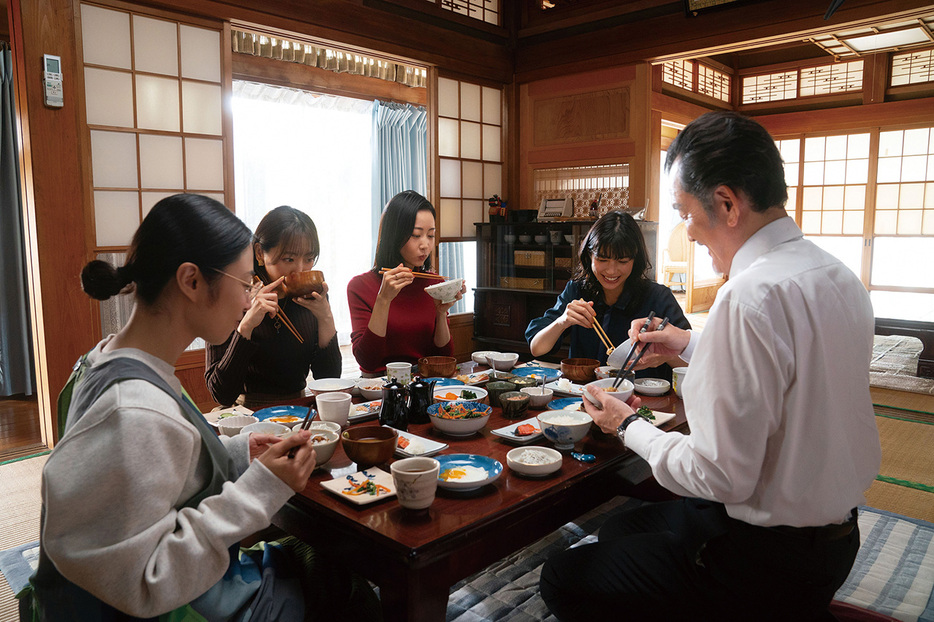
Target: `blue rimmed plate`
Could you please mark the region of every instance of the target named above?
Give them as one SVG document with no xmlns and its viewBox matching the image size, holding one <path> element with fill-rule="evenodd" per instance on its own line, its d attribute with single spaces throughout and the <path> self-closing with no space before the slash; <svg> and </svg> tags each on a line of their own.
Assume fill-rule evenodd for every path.
<svg viewBox="0 0 934 622">
<path fill-rule="evenodd" d="M 466 491 L 475 490 L 493 482 L 502 474 L 503 466 L 499 461 L 485 456 L 473 454 L 450 454 L 434 456 L 440 463 L 440 467 L 438 479 L 438 487 L 449 490 Z"/>
<path fill-rule="evenodd" d="M 557 379 L 560 375 L 560 371 L 556 369 L 552 369 L 543 367 L 531 366 L 525 367 L 517 367 L 512 369 L 509 373 L 518 376 L 528 377 L 541 380 L 544 375 L 546 381 Z"/>
<path fill-rule="evenodd" d="M 300 424 L 304 419 L 308 411 L 308 406 L 294 405 L 278 405 L 257 410 L 252 414 L 260 421 L 266 421 L 276 418 L 284 418 L 297 417 L 297 420 L 288 421 L 275 421 L 289 427 Z"/>
<path fill-rule="evenodd" d="M 454 378 L 434 377 L 430 377 L 423 380 L 430 381 L 435 381 L 435 388 L 457 385 L 463 384 L 460 381 Z"/>
<path fill-rule="evenodd" d="M 551 401 L 546 405 L 549 410 L 579 410 L 582 403 L 582 398 L 559 398 Z"/>
</svg>

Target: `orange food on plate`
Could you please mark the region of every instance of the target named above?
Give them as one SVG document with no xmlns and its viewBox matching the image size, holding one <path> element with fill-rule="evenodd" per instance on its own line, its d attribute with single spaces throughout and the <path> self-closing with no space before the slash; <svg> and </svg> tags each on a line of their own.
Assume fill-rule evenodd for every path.
<svg viewBox="0 0 934 622">
<path fill-rule="evenodd" d="M 532 435 L 538 433 L 540 430 L 531 424 L 518 425 L 514 433 L 518 436 L 523 436 Z"/>
<path fill-rule="evenodd" d="M 456 394 L 452 392 L 448 392 L 442 396 L 441 395 L 442 399 L 450 400 L 454 400 L 459 399 L 459 395 Z"/>
<path fill-rule="evenodd" d="M 397 446 L 401 449 L 405 449 L 410 443 L 409 439 L 406 438 L 400 435 L 398 438 L 397 442 Z"/>
</svg>

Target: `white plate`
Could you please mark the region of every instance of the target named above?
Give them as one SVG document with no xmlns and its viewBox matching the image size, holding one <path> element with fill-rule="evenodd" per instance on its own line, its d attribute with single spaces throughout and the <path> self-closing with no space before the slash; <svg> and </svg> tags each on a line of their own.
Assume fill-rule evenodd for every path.
<svg viewBox="0 0 934 622">
<path fill-rule="evenodd" d="M 481 371 L 468 374 L 457 375 L 453 378 L 467 385 L 477 385 L 488 381 L 490 372 L 488 371 Z"/>
<path fill-rule="evenodd" d="M 558 380 L 545 384 L 546 388 L 552 389 L 555 395 L 570 397 L 582 397 L 584 385 L 571 382 L 568 390 L 560 388 L 559 389 Z"/>
<path fill-rule="evenodd" d="M 488 396 L 488 391 L 480 387 L 473 385 L 452 385 L 435 388 L 433 391 L 433 397 L 436 402 L 442 402 L 458 400 L 476 402 L 483 402 Z M 464 397 L 463 392 L 468 392 L 473 393 L 476 397 Z M 458 397 L 448 399 L 444 397 L 448 394 L 452 394 Z"/>
<path fill-rule="evenodd" d="M 651 411 L 655 417 L 654 421 L 650 421 L 656 428 L 670 421 L 675 417 L 675 413 L 669 413 L 657 411 Z"/>
<path fill-rule="evenodd" d="M 513 443 L 523 445 L 541 439 L 543 436 L 540 424 L 536 417 L 516 422 L 508 426 L 492 430 L 491 433 L 507 440 Z M 526 436 L 522 436 L 516 435 L 514 431 L 518 426 L 525 424 L 530 424 L 539 429 L 538 433 Z"/>
<path fill-rule="evenodd" d="M 391 475 L 378 468 L 374 467 L 345 476 L 321 482 L 322 487 L 348 502 L 358 505 L 364 505 L 395 496 L 396 492 Z M 350 494 L 353 490 L 368 480 L 372 481 L 377 488 L 377 494 Z"/>
<path fill-rule="evenodd" d="M 563 457 L 561 453 L 555 449 L 544 447 L 537 447 L 529 448 L 521 447 L 510 450 L 507 454 L 507 465 L 510 469 L 523 476 L 535 478 L 546 477 L 560 469 L 563 461 Z M 518 460 L 525 451 L 538 451 L 551 459 L 551 462 L 544 464 L 527 464 Z"/>
<path fill-rule="evenodd" d="M 204 417 L 209 424 L 216 428 L 221 417 L 221 416 L 229 414 L 231 416 L 239 414 L 252 415 L 254 411 L 240 405 L 228 408 L 218 408 L 203 414 Z"/>
<path fill-rule="evenodd" d="M 449 445 L 435 441 L 403 431 L 398 431 L 398 438 L 405 438 L 411 442 L 416 442 L 421 443 L 425 450 L 423 453 L 411 453 L 397 446 L 395 451 L 395 455 L 403 458 L 419 456 L 421 457 L 434 455 L 449 447 Z"/>
<path fill-rule="evenodd" d="M 311 381 L 307 383 L 307 388 L 315 393 L 319 393 L 337 391 L 349 392 L 354 388 L 357 379 L 353 378 L 324 378 Z"/>
<path fill-rule="evenodd" d="M 471 454 L 445 454 L 436 458 L 440 463 L 438 482 L 438 487 L 448 490 L 467 491 L 476 490 L 497 480 L 503 471 L 503 465 L 497 460 L 486 456 Z M 480 469 L 486 472 L 486 478 L 479 480 L 470 480 L 466 481 L 454 479 L 444 479 L 448 470 L 456 469 L 460 467 L 466 467 L 474 469 Z"/>
<path fill-rule="evenodd" d="M 351 405 L 350 413 L 348 419 L 349 422 L 353 423 L 370 419 L 379 414 L 381 400 L 373 400 L 371 401 Z"/>
</svg>

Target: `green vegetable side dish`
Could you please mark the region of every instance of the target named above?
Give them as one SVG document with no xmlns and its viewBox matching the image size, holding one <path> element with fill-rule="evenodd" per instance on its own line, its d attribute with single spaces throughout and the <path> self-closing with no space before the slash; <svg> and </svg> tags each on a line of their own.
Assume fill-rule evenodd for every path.
<svg viewBox="0 0 934 622">
<path fill-rule="evenodd" d="M 467 400 L 475 399 L 477 398 L 477 394 L 475 392 L 466 390 L 461 392 L 461 398 Z"/>
<path fill-rule="evenodd" d="M 640 415 L 650 421 L 654 421 L 655 417 L 651 409 L 647 407 L 643 406 L 638 409 L 636 414 Z"/>
</svg>

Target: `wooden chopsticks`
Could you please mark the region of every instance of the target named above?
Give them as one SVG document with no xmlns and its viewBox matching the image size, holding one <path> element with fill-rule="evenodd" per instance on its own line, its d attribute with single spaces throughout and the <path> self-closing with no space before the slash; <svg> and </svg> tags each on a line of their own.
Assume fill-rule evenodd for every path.
<svg viewBox="0 0 934 622">
<path fill-rule="evenodd" d="M 314 412 L 313 406 L 309 406 L 308 410 L 304 419 L 299 427 L 299 430 L 307 430 L 311 422 L 315 415 L 315 410 Z M 294 455 L 298 448 L 299 447 L 295 446 L 290 449 L 287 455 L 288 459 L 294 459 Z"/>
<path fill-rule="evenodd" d="M 607 348 L 606 352 L 608 355 L 615 351 L 615 346 L 614 346 L 600 323 L 594 317 L 593 326 L 594 329 L 601 341 Z"/>
<path fill-rule="evenodd" d="M 286 315 L 284 311 L 280 306 L 277 316 L 281 319 L 281 323 L 293 334 L 298 341 L 302 344 L 305 342 L 291 321 Z"/>
<path fill-rule="evenodd" d="M 450 280 L 446 277 L 438 274 L 433 273 L 423 272 L 410 271 L 414 277 L 436 279 L 444 280 L 445 281 Z M 381 268 L 379 272 L 381 274 L 388 272 L 392 268 Z"/>
</svg>

